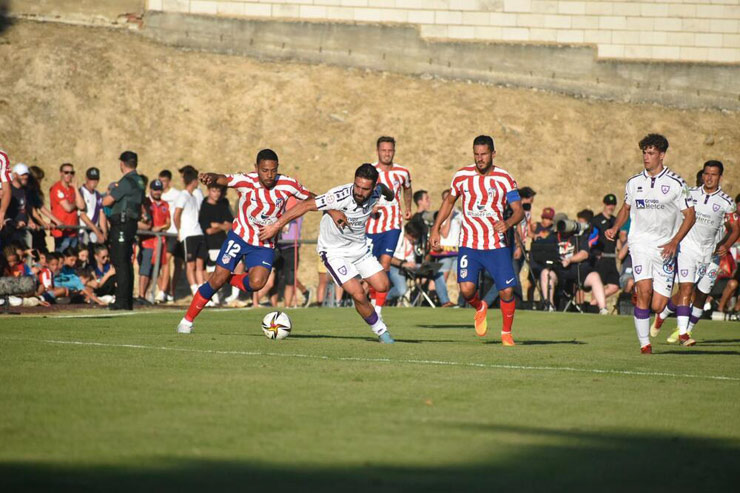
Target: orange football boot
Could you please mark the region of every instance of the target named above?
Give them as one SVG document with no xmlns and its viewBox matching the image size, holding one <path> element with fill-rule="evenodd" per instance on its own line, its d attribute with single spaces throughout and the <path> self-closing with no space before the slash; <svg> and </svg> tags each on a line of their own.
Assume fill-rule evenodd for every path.
<svg viewBox="0 0 740 493">
<path fill-rule="evenodd" d="M 476 334 L 480 337 L 484 337 L 487 333 L 487 312 L 488 306 L 485 301 L 481 301 L 481 304 L 480 308 L 476 310 L 475 317 L 475 328 Z"/>
</svg>

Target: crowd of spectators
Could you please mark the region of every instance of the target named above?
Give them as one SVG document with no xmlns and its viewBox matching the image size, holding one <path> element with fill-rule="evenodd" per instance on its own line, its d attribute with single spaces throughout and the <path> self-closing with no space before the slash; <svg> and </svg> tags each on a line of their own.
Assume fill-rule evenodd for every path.
<svg viewBox="0 0 740 493">
<path fill-rule="evenodd" d="M 19 163 L 12 168 L 12 183 L 0 192 L 12 194 L 0 236 L 0 270 L 3 276 L 34 276 L 38 280 L 36 293 L 10 299 L 11 305 L 47 305 L 59 303 L 84 303 L 105 305 L 114 301 L 116 272 L 109 259 L 109 210 L 102 205 L 106 192 L 99 191 L 101 175 L 98 167 L 87 168 L 80 186 L 73 163 L 63 163 L 59 168 L 59 177 L 44 194 L 44 173 L 40 168 Z M 548 206 L 542 208 L 538 218 L 535 212 L 536 191 L 526 186 L 519 189 L 526 218 L 508 233 L 514 268 L 522 282 L 515 292 L 520 307 L 552 311 L 570 308 L 605 313 L 629 299 L 633 284 L 629 251 L 629 223 L 624 226 L 617 241 L 609 241 L 604 234 L 614 223 L 617 198 L 612 192 L 604 196 L 599 213 L 584 208 L 572 219 Z M 148 185 L 148 192 L 142 208 L 135 259 L 138 265 L 139 281 L 137 304 L 174 302 L 178 281 L 184 274 L 191 295 L 214 269 L 216 258 L 234 219 L 226 188 L 212 184 L 204 195 L 198 183 L 198 170 L 188 164 L 178 170 L 180 189 L 175 187 L 172 171 L 162 170 Z M 449 308 L 465 305 L 463 299 L 451 300 L 447 287 L 457 270 L 458 238 L 461 226 L 461 212 L 456 209 L 442 225 L 440 248 L 431 249 L 427 240 L 437 214 L 431 193 L 420 189 L 412 195 L 416 210 L 405 226 L 394 253 L 389 275 L 392 284 L 387 303 L 405 306 L 428 304 Z M 265 287 L 246 300 L 240 299 L 240 291 L 229 286 L 209 303 L 241 307 L 249 305 L 308 306 L 315 296 L 298 278 L 303 218 L 289 223 L 281 233 L 273 271 Z M 721 269 L 709 302 L 719 312 L 740 312 L 738 259 L 740 248 L 735 248 L 721 259 Z M 319 260 L 316 306 L 339 306 L 348 303 L 340 287 L 334 286 Z M 479 279 L 489 305 L 495 305 L 497 293 L 491 279 Z M 443 202 L 448 189 L 440 197 Z"/>
</svg>

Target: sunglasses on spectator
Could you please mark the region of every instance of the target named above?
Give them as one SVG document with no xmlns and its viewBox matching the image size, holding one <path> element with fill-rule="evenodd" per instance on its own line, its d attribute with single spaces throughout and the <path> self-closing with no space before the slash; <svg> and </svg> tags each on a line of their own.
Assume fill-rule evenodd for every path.
<svg viewBox="0 0 740 493">
<path fill-rule="evenodd" d="M 68 175 L 75 175 L 75 171 L 74 171 L 67 170 L 63 171 L 63 174 Z"/>
</svg>

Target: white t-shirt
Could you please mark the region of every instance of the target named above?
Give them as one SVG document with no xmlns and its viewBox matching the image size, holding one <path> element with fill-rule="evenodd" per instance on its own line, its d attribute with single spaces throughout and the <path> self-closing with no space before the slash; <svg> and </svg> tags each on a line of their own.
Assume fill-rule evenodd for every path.
<svg viewBox="0 0 740 493">
<path fill-rule="evenodd" d="M 171 225 L 167 232 L 170 233 L 177 233 L 177 229 L 174 221 L 175 203 L 181 191 L 171 186 L 167 191 L 162 193 L 162 200 L 168 203 L 170 214 Z"/>
<path fill-rule="evenodd" d="M 361 255 L 369 251 L 371 244 L 366 235 L 366 225 L 376 203 L 382 206 L 390 204 L 381 195 L 377 187 L 370 197 L 362 205 L 358 205 L 353 196 L 353 183 L 331 188 L 328 192 L 315 198 L 316 205 L 319 211 L 334 210 L 340 210 L 346 215 L 348 223 L 343 230 L 339 229 L 328 214 L 324 215 L 321 220 L 317 248 L 317 252 L 326 252 L 330 256 L 350 256 Z"/>
<path fill-rule="evenodd" d="M 450 229 L 448 235 L 440 237 L 440 247 L 458 247 L 459 243 L 460 229 L 461 229 L 462 221 L 461 213 L 457 210 L 453 208 L 450 220 Z"/>
<path fill-rule="evenodd" d="M 630 178 L 626 184 L 625 195 L 625 203 L 630 206 L 630 214 L 631 222 L 629 234 L 630 245 L 632 249 L 640 248 L 656 249 L 670 241 L 675 235 L 683 220 L 682 211 L 693 206 L 688 187 L 682 178 L 665 167 L 657 176 L 652 177 L 645 171 Z"/>
<path fill-rule="evenodd" d="M 689 192 L 696 214 L 696 222 L 681 243 L 681 251 L 687 250 L 702 256 L 708 256 L 713 253 L 718 243 L 723 237 L 723 227 L 726 220 L 734 220 L 736 208 L 734 201 L 719 188 L 712 194 L 705 193 L 703 186 L 691 188 Z"/>
<path fill-rule="evenodd" d="M 393 255 L 394 258 L 407 262 L 414 262 L 415 260 L 414 243 L 406 238 L 406 236 L 403 232 L 399 237 L 399 239 L 396 248 Z"/>
<path fill-rule="evenodd" d="M 178 196 L 175 202 L 175 208 L 182 208 L 182 212 L 180 222 L 180 229 L 178 238 L 182 241 L 188 237 L 204 235 L 199 223 L 199 214 L 200 206 L 197 197 L 184 189 Z"/>
</svg>

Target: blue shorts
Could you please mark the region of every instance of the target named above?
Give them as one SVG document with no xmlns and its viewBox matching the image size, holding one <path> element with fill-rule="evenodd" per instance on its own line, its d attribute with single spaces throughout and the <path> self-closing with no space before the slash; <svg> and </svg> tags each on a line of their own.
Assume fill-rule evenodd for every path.
<svg viewBox="0 0 740 493">
<path fill-rule="evenodd" d="M 217 264 L 233 273 L 239 262 L 243 260 L 247 269 L 256 266 L 261 266 L 269 270 L 272 268 L 275 252 L 272 248 L 249 245 L 240 237 L 232 231 L 229 231 L 216 260 Z"/>
<path fill-rule="evenodd" d="M 508 288 L 514 287 L 518 285 L 518 279 L 514 272 L 511 252 L 510 248 L 506 247 L 493 250 L 478 250 L 464 247 L 460 247 L 458 255 L 458 283 L 471 282 L 477 285 L 480 271 L 484 269 L 490 274 L 494 281 L 498 291 Z"/>
<path fill-rule="evenodd" d="M 372 255 L 379 259 L 382 255 L 388 255 L 392 257 L 396 249 L 401 232 L 401 229 L 394 229 L 381 233 L 371 234 L 367 234 L 367 237 L 371 239 L 372 243 Z"/>
</svg>

